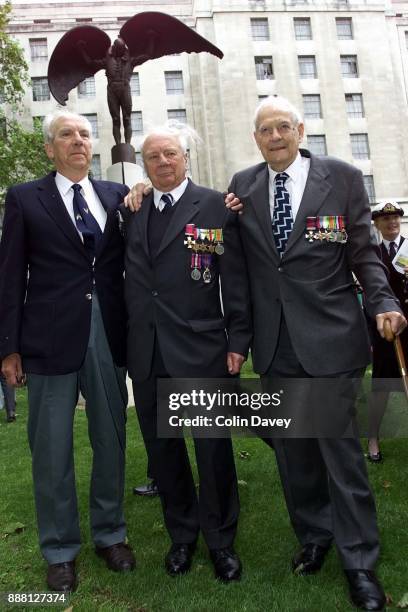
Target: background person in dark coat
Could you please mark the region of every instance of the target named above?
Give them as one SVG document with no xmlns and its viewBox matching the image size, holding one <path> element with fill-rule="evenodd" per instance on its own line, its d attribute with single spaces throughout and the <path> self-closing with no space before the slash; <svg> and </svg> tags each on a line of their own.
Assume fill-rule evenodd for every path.
<svg viewBox="0 0 408 612">
<path fill-rule="evenodd" d="M 125 220 L 126 254 L 125 295 L 129 319 L 128 342 L 128 370 L 133 382 L 135 404 L 152 471 L 156 479 L 162 502 L 165 521 L 172 543 L 165 561 L 167 572 L 173 576 L 188 572 L 200 529 L 209 548 L 217 577 L 225 581 L 238 580 L 241 574 L 241 564 L 233 548 L 239 511 L 237 483 L 231 440 L 195 438 L 194 442 L 200 482 L 198 501 L 184 439 L 157 438 L 157 378 L 218 378 L 238 373 L 247 353 L 250 340 L 250 315 L 245 262 L 243 256 L 237 228 L 237 218 L 225 208 L 222 193 L 196 185 L 186 178 L 187 150 L 185 137 L 177 129 L 163 128 L 148 134 L 142 146 L 143 161 L 154 190 L 145 198 L 140 213 L 134 214 L 123 208 Z M 197 228 L 198 232 L 212 231 L 210 242 L 214 248 L 216 235 L 225 253 L 217 254 L 220 248 L 197 265 L 194 251 L 185 245 L 187 225 Z M 220 299 L 221 280 L 223 311 Z"/>
<path fill-rule="evenodd" d="M 368 448 L 368 459 L 373 462 L 380 462 L 382 458 L 379 443 L 379 433 L 381 422 L 387 406 L 389 395 L 392 390 L 402 391 L 401 385 L 395 380 L 401 378 L 393 344 L 384 340 L 374 328 L 372 336 L 373 340 L 373 351 L 372 392 L 369 399 L 369 412 L 370 422 Z M 393 259 L 405 240 L 401 233 L 401 220 L 404 213 L 402 208 L 395 202 L 378 203 L 372 210 L 372 217 L 377 230 L 381 233 L 382 239 L 379 247 L 381 260 L 387 268 L 389 284 L 399 301 L 404 314 L 408 316 L 408 284 L 407 277 L 403 272 L 398 272 L 392 264 Z M 400 336 L 404 354 L 408 356 L 408 330 L 405 330 Z"/>
<path fill-rule="evenodd" d="M 371 214 L 361 172 L 349 164 L 331 157 L 318 157 L 298 148 L 304 134 L 304 126 L 298 110 L 286 99 L 272 96 L 261 102 L 256 111 L 254 136 L 265 162 L 238 172 L 232 179 L 229 190 L 238 196 L 244 206 L 239 222 L 250 282 L 254 329 L 252 349 L 254 368 L 267 383 L 275 378 L 291 378 L 328 377 L 348 379 L 360 378 L 371 357 L 367 327 L 355 292 L 352 274 L 353 270 L 365 291 L 367 309 L 376 320 L 380 334 L 386 317 L 390 318 L 394 332 L 401 332 L 406 322 L 387 283 L 385 269 L 378 258 L 370 230 Z M 282 482 L 292 523 L 302 547 L 293 560 L 293 571 L 302 574 L 318 571 L 334 538 L 346 574 L 353 603 L 365 610 L 381 610 L 385 604 L 385 596 L 374 572 L 379 549 L 374 500 L 370 491 L 362 449 L 357 437 L 335 439 L 322 438 L 273 440 Z M 330 406 L 336 398 L 321 398 Z"/>
<path fill-rule="evenodd" d="M 45 148 L 57 171 L 39 180 L 11 187 L 6 196 L 4 224 L 0 250 L 0 355 L 3 373 L 9 384 L 18 385 L 27 377 L 29 410 L 28 432 L 31 449 L 35 498 L 41 551 L 48 563 L 47 582 L 50 589 L 69 592 L 76 587 L 75 560 L 80 548 L 80 539 L 73 457 L 73 420 L 79 392 L 85 397 L 89 432 L 93 453 L 90 499 L 90 519 L 92 536 L 98 554 L 104 557 L 109 568 L 121 571 L 134 567 L 133 553 L 125 543 L 126 532 L 122 503 L 123 497 L 125 448 L 125 426 L 127 395 L 125 381 L 125 345 L 126 317 L 123 296 L 123 242 L 117 226 L 117 209 L 127 191 L 126 187 L 115 183 L 89 180 L 88 176 L 92 155 L 91 126 L 84 117 L 65 112 L 56 112 L 44 121 Z"/>
</svg>

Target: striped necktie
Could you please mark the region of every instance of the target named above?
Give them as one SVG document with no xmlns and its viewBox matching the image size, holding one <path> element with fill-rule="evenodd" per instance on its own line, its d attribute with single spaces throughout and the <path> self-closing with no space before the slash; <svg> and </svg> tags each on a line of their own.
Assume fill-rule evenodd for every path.
<svg viewBox="0 0 408 612">
<path fill-rule="evenodd" d="M 289 177 L 287 173 L 283 172 L 284 173 L 278 173 L 275 177 L 275 191 L 273 217 L 272 224 L 275 241 L 277 249 L 281 257 L 285 250 L 286 244 L 293 227 L 293 219 L 289 193 L 285 186 L 285 182 Z"/>
<path fill-rule="evenodd" d="M 165 214 L 168 210 L 172 207 L 174 200 L 173 196 L 169 193 L 163 193 L 161 197 L 161 201 L 164 204 L 161 210 L 161 212 Z"/>
</svg>

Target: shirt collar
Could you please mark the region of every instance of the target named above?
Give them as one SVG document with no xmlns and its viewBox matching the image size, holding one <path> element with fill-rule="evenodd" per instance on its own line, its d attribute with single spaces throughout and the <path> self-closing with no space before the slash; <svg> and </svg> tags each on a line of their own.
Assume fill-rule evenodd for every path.
<svg viewBox="0 0 408 612">
<path fill-rule="evenodd" d="M 396 244 L 396 248 L 398 248 L 400 244 L 401 237 L 400 233 L 395 239 L 390 241 L 383 238 L 383 242 L 388 251 L 389 251 L 391 242 L 393 242 Z"/>
<path fill-rule="evenodd" d="M 297 155 L 294 161 L 283 171 L 289 176 L 292 181 L 296 183 L 296 182 L 300 177 L 302 166 L 302 157 L 299 151 L 298 151 Z M 268 165 L 269 177 L 270 182 L 273 183 L 277 174 L 282 174 L 275 171 Z"/>
<path fill-rule="evenodd" d="M 75 184 L 72 180 L 57 172 L 55 176 L 55 181 L 58 189 L 63 196 L 67 196 L 70 192 L 72 185 Z M 88 188 L 90 183 L 88 175 L 86 175 L 82 180 L 77 182 L 79 183 L 84 191 Z"/>
<path fill-rule="evenodd" d="M 161 197 L 164 193 L 173 195 L 173 205 L 181 198 L 188 185 L 188 178 L 185 178 L 177 187 L 170 191 L 162 192 L 153 187 L 153 193 L 154 203 L 157 209 L 158 208 Z"/>
</svg>

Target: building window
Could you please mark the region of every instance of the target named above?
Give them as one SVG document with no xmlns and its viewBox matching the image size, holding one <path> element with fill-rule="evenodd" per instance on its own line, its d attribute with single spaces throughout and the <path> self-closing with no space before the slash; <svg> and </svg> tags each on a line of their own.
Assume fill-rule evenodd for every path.
<svg viewBox="0 0 408 612">
<path fill-rule="evenodd" d="M 365 132 L 360 134 L 351 134 L 350 136 L 352 152 L 353 158 L 358 159 L 369 159 L 370 157 L 368 138 L 368 136 Z"/>
<path fill-rule="evenodd" d="M 100 155 L 98 154 L 94 154 L 92 160 L 90 171 L 93 179 L 98 180 L 102 179 L 101 166 Z"/>
<path fill-rule="evenodd" d="M 92 75 L 92 77 L 87 78 L 81 82 L 78 86 L 78 97 L 81 98 L 89 98 L 94 97 L 96 92 L 95 87 L 95 79 Z"/>
<path fill-rule="evenodd" d="M 341 55 L 340 57 L 341 67 L 341 71 L 342 77 L 349 78 L 358 78 L 358 71 L 357 56 L 353 55 Z"/>
<path fill-rule="evenodd" d="M 136 164 L 140 166 L 143 170 L 144 177 L 145 176 L 146 176 L 144 164 L 142 155 L 140 151 L 136 151 Z"/>
<path fill-rule="evenodd" d="M 45 61 L 48 59 L 47 38 L 40 38 L 38 39 L 29 39 L 29 43 L 31 56 L 31 61 L 36 62 L 41 61 Z"/>
<path fill-rule="evenodd" d="M 408 50 L 408 31 L 405 31 L 405 41 L 406 47 Z"/>
<path fill-rule="evenodd" d="M 132 132 L 135 136 L 135 134 L 139 135 L 143 134 L 143 125 L 142 112 L 140 111 L 133 111 L 131 114 L 131 122 Z"/>
<path fill-rule="evenodd" d="M 367 192 L 370 204 L 372 204 L 376 202 L 376 197 L 375 193 L 374 180 L 372 175 L 364 175 L 363 178 L 365 188 Z"/>
<path fill-rule="evenodd" d="M 257 41 L 261 41 L 270 40 L 269 25 L 267 18 L 251 18 L 250 23 L 251 21 L 251 26 L 252 40 Z"/>
<path fill-rule="evenodd" d="M 295 36 L 296 40 L 312 40 L 312 36 L 311 23 L 310 18 L 294 18 L 294 26 Z"/>
<path fill-rule="evenodd" d="M 50 99 L 50 94 L 47 77 L 36 77 L 32 79 L 32 91 L 33 101 L 45 101 Z"/>
<path fill-rule="evenodd" d="M 165 71 L 165 80 L 166 92 L 168 95 L 183 94 L 184 92 L 184 88 L 182 71 Z"/>
<path fill-rule="evenodd" d="M 311 94 L 309 95 L 303 95 L 303 99 L 304 117 L 310 119 L 322 118 L 321 100 L 319 94 Z"/>
<path fill-rule="evenodd" d="M 301 79 L 313 79 L 317 78 L 317 69 L 315 56 L 298 56 L 299 70 L 299 74 Z"/>
<path fill-rule="evenodd" d="M 360 118 L 364 117 L 364 113 L 363 100 L 362 94 L 345 94 L 346 106 L 347 113 L 348 117 L 353 118 Z"/>
<path fill-rule="evenodd" d="M 352 19 L 348 17 L 342 17 L 340 18 L 336 18 L 336 24 L 337 36 L 339 40 L 348 40 L 353 39 L 352 23 Z"/>
<path fill-rule="evenodd" d="M 83 114 L 83 116 L 87 118 L 91 125 L 92 129 L 92 137 L 96 139 L 99 138 L 97 114 Z"/>
<path fill-rule="evenodd" d="M 182 123 L 187 123 L 186 110 L 184 109 L 171 109 L 167 110 L 168 119 L 170 120 L 174 120 L 178 121 Z"/>
<path fill-rule="evenodd" d="M 254 58 L 255 62 L 256 76 L 257 80 L 266 80 L 274 78 L 273 73 L 273 65 L 271 56 L 263 57 L 259 56 Z"/>
<path fill-rule="evenodd" d="M 326 139 L 325 135 L 307 135 L 307 142 L 308 148 L 313 154 L 318 155 L 327 155 Z"/>
<path fill-rule="evenodd" d="M 139 73 L 136 72 L 131 75 L 130 84 L 131 95 L 134 96 L 140 96 L 140 84 Z"/>
</svg>

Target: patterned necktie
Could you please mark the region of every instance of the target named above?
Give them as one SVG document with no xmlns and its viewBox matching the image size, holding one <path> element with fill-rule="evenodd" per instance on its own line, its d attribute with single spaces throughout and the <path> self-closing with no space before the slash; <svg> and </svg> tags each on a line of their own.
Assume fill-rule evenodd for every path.
<svg viewBox="0 0 408 612">
<path fill-rule="evenodd" d="M 293 219 L 289 193 L 285 187 L 285 183 L 289 176 L 284 172 L 282 173 L 278 173 L 275 177 L 275 190 L 274 207 L 272 224 L 273 232 L 278 252 L 282 256 L 285 250 L 287 241 L 293 226 Z"/>
<path fill-rule="evenodd" d="M 73 207 L 76 226 L 78 230 L 83 236 L 84 244 L 89 253 L 93 257 L 99 240 L 102 236 L 102 232 L 100 227 L 95 218 L 90 211 L 86 201 L 81 193 L 81 185 L 73 183 L 72 188 L 74 192 L 73 203 Z"/>
<path fill-rule="evenodd" d="M 172 207 L 174 200 L 173 196 L 169 193 L 165 193 L 161 195 L 161 200 L 164 204 L 161 210 L 162 213 L 165 213 Z"/>
<path fill-rule="evenodd" d="M 391 259 L 392 260 L 393 260 L 397 252 L 396 244 L 393 240 L 389 245 L 389 255 Z"/>
</svg>

